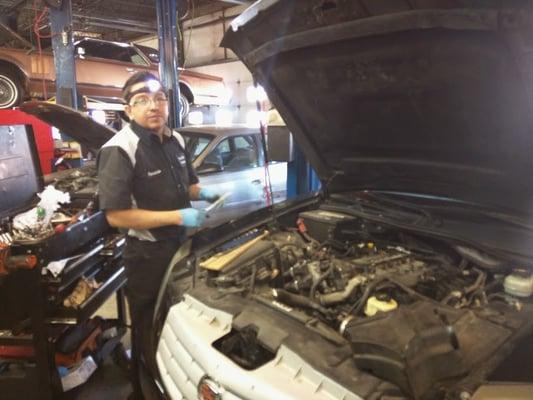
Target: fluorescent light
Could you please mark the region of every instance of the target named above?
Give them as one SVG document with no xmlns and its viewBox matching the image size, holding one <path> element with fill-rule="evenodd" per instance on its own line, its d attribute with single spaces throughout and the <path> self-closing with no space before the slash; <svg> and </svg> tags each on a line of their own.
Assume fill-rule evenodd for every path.
<svg viewBox="0 0 533 400">
<path fill-rule="evenodd" d="M 251 110 L 253 111 L 249 111 L 246 115 L 246 125 L 251 128 L 256 128 L 260 127 L 261 122 L 266 125 L 267 119 L 267 113 L 265 112 L 260 112 L 256 110 Z"/>
<path fill-rule="evenodd" d="M 262 86 L 258 85 L 257 87 L 252 86 L 248 86 L 246 90 L 246 96 L 248 101 L 252 103 L 259 101 L 261 102 L 267 100 L 267 96 Z"/>
<path fill-rule="evenodd" d="M 192 125 L 199 125 L 203 124 L 203 113 L 200 111 L 193 111 L 189 113 L 187 117 L 188 123 Z"/>
<path fill-rule="evenodd" d="M 60 132 L 56 127 L 52 127 L 52 138 L 55 140 L 62 140 Z"/>
<path fill-rule="evenodd" d="M 105 111 L 101 110 L 91 110 L 89 114 L 93 120 L 101 124 L 105 125 L 106 121 L 106 115 Z"/>
<path fill-rule="evenodd" d="M 231 125 L 233 121 L 234 115 L 232 111 L 224 109 L 220 109 L 216 111 L 215 116 L 215 124 L 219 126 L 224 126 Z"/>
<path fill-rule="evenodd" d="M 228 88 L 229 87 L 225 87 L 220 91 L 222 92 L 220 95 L 220 96 L 222 100 L 222 104 L 227 105 L 230 103 L 231 99 L 232 99 L 233 93 L 232 89 Z"/>
</svg>

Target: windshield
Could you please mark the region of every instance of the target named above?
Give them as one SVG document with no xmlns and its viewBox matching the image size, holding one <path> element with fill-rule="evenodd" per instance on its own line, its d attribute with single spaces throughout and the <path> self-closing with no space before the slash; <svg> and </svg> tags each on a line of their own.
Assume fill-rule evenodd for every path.
<svg viewBox="0 0 533 400">
<path fill-rule="evenodd" d="M 136 44 L 134 45 L 140 50 L 149 58 L 152 63 L 158 64 L 159 62 L 159 54 L 158 50 L 150 47 Z"/>
<path fill-rule="evenodd" d="M 213 139 L 214 136 L 207 134 L 202 134 L 190 132 L 180 132 L 184 139 L 186 144 L 186 149 L 189 153 L 193 161 L 199 156 Z"/>
</svg>

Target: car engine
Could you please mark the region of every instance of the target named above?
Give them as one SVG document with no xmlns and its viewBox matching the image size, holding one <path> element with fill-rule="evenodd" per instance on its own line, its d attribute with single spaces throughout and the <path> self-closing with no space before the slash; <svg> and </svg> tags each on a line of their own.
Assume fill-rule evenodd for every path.
<svg viewBox="0 0 533 400">
<path fill-rule="evenodd" d="M 487 255 L 476 264 L 475 252 L 458 251 L 453 245 L 404 233 L 381 226 L 364 224 L 354 218 L 320 210 L 301 214 L 295 227 L 269 232 L 252 231 L 225 250 L 200 262 L 200 266 L 207 270 L 206 284 L 222 292 L 241 294 L 301 319 L 302 312 L 314 321 L 305 325 L 333 343 L 350 343 L 353 360 L 357 367 L 395 384 L 412 399 L 444 399 L 450 382 L 462 379 L 463 385 L 474 384 L 465 378 L 473 367 L 487 361 L 490 355 L 511 339 L 520 326 L 524 326 L 531 309 L 527 301 L 506 293 L 503 287 L 505 278 L 512 270 L 512 266 L 498 261 L 486 269 Z M 497 357 L 488 363 L 495 367 L 502 359 Z"/>
</svg>

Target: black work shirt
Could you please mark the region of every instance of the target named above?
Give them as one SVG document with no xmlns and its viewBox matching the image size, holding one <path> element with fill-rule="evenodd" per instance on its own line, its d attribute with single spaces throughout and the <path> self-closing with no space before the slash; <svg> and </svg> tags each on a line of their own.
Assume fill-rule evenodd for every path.
<svg viewBox="0 0 533 400">
<path fill-rule="evenodd" d="M 183 140 L 177 132 L 166 129 L 162 143 L 157 135 L 133 122 L 118 133 L 101 148 L 98 157 L 99 197 L 100 210 L 120 210 L 133 208 L 162 211 L 186 208 L 191 206 L 188 191 L 190 185 L 198 183 L 198 178 L 194 170 L 189 156 L 185 149 Z M 130 229 L 127 234 L 141 240 L 154 241 L 169 239 L 182 241 L 185 237 L 185 227 L 173 225 L 147 230 Z"/>
</svg>

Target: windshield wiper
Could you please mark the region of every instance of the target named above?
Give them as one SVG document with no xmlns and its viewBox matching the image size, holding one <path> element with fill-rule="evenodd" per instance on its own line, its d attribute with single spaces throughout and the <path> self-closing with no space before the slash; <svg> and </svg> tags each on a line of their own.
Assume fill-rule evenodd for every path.
<svg viewBox="0 0 533 400">
<path fill-rule="evenodd" d="M 414 223 L 419 224 L 425 223 L 434 226 L 440 226 L 444 219 L 448 218 L 454 215 L 459 216 L 463 219 L 483 218 L 487 218 L 533 231 L 533 224 L 525 222 L 524 218 L 491 209 L 484 208 L 478 205 L 469 203 L 459 202 L 447 199 L 414 197 L 410 198 L 409 195 L 386 193 L 363 192 L 353 196 L 342 196 L 342 201 L 349 201 L 352 205 L 355 199 L 358 204 L 367 199 L 371 200 L 374 205 L 378 207 L 384 206 L 396 210 L 405 210 L 406 212 L 417 213 L 423 217 Z M 402 196 L 402 200 L 394 199 L 390 196 Z M 421 204 L 421 201 L 426 201 L 426 204 Z"/>
<path fill-rule="evenodd" d="M 474 207 L 470 205 L 459 206 L 445 205 L 438 206 L 429 206 L 441 214 L 445 213 L 460 214 L 462 219 L 471 219 L 475 217 L 479 218 L 479 217 L 491 219 L 496 221 L 530 230 L 533 230 L 533 224 L 525 223 L 523 218 L 497 211 Z"/>
<path fill-rule="evenodd" d="M 437 217 L 425 209 L 417 205 L 402 201 L 395 200 L 368 192 L 357 193 L 357 196 L 348 196 L 337 194 L 330 196 L 333 200 L 342 202 L 347 205 L 351 212 L 363 217 L 367 216 L 377 217 L 381 219 L 393 220 L 412 225 L 421 225 L 440 226 L 442 223 L 441 219 Z"/>
</svg>

